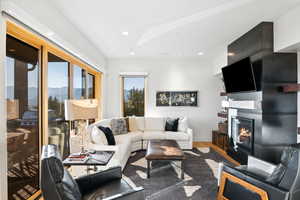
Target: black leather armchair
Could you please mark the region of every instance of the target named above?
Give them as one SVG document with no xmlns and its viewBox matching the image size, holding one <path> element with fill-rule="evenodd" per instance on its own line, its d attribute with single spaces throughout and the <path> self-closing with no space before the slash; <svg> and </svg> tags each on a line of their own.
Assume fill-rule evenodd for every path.
<svg viewBox="0 0 300 200">
<path fill-rule="evenodd" d="M 233 167 L 226 165 L 223 166 L 218 196 L 218 200 L 228 199 L 229 200 L 300 200 L 300 144 L 296 144 L 285 147 L 281 157 L 281 163 L 277 165 L 271 164 L 253 157 L 248 157 L 248 166 L 243 166 Z"/>
<path fill-rule="evenodd" d="M 145 199 L 143 188 L 133 188 L 126 182 L 122 178 L 121 168 L 119 167 L 112 168 L 105 171 L 81 177 L 74 180 L 67 170 L 63 166 L 62 161 L 56 146 L 54 145 L 43 146 L 43 151 L 41 159 L 41 188 L 43 196 L 45 200 L 92 200 L 111 199 L 134 200 L 140 200 Z"/>
</svg>

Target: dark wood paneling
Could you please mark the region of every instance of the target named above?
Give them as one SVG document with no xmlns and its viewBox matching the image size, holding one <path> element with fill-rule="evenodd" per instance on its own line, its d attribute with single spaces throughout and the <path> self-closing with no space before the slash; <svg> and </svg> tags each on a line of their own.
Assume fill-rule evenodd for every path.
<svg viewBox="0 0 300 200">
<path fill-rule="evenodd" d="M 229 65 L 247 57 L 252 56 L 251 60 L 254 61 L 259 59 L 266 55 L 273 53 L 274 46 L 273 41 L 273 23 L 271 22 L 262 22 L 233 42 L 228 46 L 228 65 Z"/>
</svg>

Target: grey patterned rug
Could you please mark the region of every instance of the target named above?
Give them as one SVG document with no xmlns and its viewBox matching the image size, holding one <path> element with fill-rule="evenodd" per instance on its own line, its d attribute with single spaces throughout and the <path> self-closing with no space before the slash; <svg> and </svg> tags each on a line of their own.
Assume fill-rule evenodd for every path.
<svg viewBox="0 0 300 200">
<path fill-rule="evenodd" d="M 215 200 L 217 193 L 217 184 L 218 162 L 228 162 L 211 148 L 196 148 L 190 151 L 185 151 L 186 158 L 185 165 L 185 176 L 184 180 L 180 179 L 180 169 L 174 163 L 158 161 L 154 162 L 153 161 L 150 180 L 146 178 L 147 168 L 147 163 L 144 157 L 145 155 L 145 151 L 141 151 L 133 153 L 130 158 L 126 167 L 123 172 L 124 178 L 133 185 L 144 187 L 147 200 L 184 200 L 188 199 L 207 200 Z"/>
</svg>

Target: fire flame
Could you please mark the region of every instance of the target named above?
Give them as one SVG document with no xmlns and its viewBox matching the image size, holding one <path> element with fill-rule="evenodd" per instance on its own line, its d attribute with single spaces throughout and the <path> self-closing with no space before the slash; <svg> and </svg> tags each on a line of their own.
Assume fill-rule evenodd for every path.
<svg viewBox="0 0 300 200">
<path fill-rule="evenodd" d="M 240 131 L 240 136 L 245 137 L 250 137 L 251 136 L 251 132 L 245 128 L 241 128 Z"/>
</svg>

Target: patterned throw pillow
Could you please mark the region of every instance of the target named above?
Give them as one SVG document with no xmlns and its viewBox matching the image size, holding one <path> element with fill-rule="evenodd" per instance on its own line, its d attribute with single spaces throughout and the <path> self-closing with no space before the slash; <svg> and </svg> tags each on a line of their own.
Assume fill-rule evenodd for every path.
<svg viewBox="0 0 300 200">
<path fill-rule="evenodd" d="M 121 118 L 117 119 L 112 119 L 111 122 L 111 129 L 114 135 L 127 134 L 128 132 L 127 128 L 126 121 L 124 118 Z"/>
</svg>

